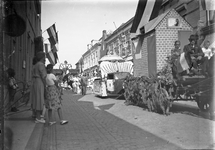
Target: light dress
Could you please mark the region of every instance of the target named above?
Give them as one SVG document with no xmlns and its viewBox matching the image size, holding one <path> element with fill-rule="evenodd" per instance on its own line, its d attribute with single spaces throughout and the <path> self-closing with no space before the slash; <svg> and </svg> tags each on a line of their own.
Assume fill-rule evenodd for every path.
<svg viewBox="0 0 215 150">
<path fill-rule="evenodd" d="M 30 100 L 32 104 L 32 108 L 33 110 L 37 110 L 39 111 L 43 110 L 44 102 L 44 95 L 45 87 L 43 82 L 42 79 L 46 79 L 45 78 L 47 74 L 45 66 L 45 64 L 39 61 L 39 62 L 36 63 L 33 68 L 32 75 L 32 83 L 30 95 Z"/>
<path fill-rule="evenodd" d="M 54 80 L 55 81 L 57 81 L 57 79 L 55 75 L 51 73 L 49 74 L 47 74 L 46 81 L 46 86 L 47 84 L 46 91 L 46 96 L 45 105 L 47 109 L 54 109 L 56 110 L 61 107 L 61 101 L 59 97 L 60 97 L 60 91 L 55 84 Z"/>
</svg>

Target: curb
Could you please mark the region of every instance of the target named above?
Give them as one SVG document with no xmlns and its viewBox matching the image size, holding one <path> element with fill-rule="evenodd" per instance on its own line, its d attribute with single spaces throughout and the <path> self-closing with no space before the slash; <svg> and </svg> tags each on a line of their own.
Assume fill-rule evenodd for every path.
<svg viewBox="0 0 215 150">
<path fill-rule="evenodd" d="M 40 150 L 40 148 L 42 140 L 43 132 L 44 124 L 37 123 L 35 126 L 33 131 L 29 139 L 25 148 L 25 150 Z"/>
</svg>

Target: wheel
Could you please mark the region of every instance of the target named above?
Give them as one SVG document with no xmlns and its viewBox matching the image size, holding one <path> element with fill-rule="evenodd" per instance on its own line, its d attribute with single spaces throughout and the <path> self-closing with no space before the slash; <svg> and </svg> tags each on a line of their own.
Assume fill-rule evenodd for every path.
<svg viewBox="0 0 215 150">
<path fill-rule="evenodd" d="M 210 106 L 209 97 L 198 96 L 197 98 L 196 96 L 196 101 L 198 106 L 201 111 L 209 111 Z"/>
</svg>

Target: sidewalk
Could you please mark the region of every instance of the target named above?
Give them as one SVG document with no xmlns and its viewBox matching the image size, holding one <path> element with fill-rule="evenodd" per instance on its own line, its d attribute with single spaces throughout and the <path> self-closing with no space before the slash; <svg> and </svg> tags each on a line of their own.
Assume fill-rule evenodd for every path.
<svg viewBox="0 0 215 150">
<path fill-rule="evenodd" d="M 30 106 L 28 105 L 20 108 L 19 108 L 21 111 L 11 115 L 8 115 L 6 119 L 5 117 L 5 128 L 10 129 L 11 129 L 12 133 L 12 139 L 10 135 L 10 140 L 12 140 L 12 146 L 11 150 L 39 150 L 39 146 L 40 146 L 43 133 L 43 124 L 38 124 L 34 123 L 34 119 L 32 117 L 31 119 L 32 112 L 29 110 Z"/>
</svg>

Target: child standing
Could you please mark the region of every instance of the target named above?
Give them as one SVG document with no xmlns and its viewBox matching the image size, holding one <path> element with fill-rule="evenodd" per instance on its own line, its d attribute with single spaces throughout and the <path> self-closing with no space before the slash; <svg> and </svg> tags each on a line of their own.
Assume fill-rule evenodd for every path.
<svg viewBox="0 0 215 150">
<path fill-rule="evenodd" d="M 52 73 L 53 69 L 53 65 L 52 64 L 48 64 L 46 70 L 47 68 L 46 86 L 47 84 L 46 93 L 46 98 L 45 103 L 46 107 L 48 110 L 48 112 L 49 124 L 52 125 L 56 123 L 56 121 L 53 121 L 52 112 L 52 110 L 57 110 L 58 115 L 60 120 L 60 124 L 63 125 L 69 122 L 67 120 L 63 120 L 62 112 L 61 105 L 62 107 L 61 100 L 61 93 L 58 84 L 58 82 L 55 75 Z"/>
<path fill-rule="evenodd" d="M 9 100 L 11 108 L 11 111 L 14 112 L 19 111 L 17 107 L 18 103 L 19 102 L 14 102 L 14 97 L 16 92 L 18 88 L 18 86 L 15 78 L 13 77 L 15 77 L 15 73 L 14 69 L 10 68 L 7 69 L 8 77 L 8 84 L 9 96 Z"/>
</svg>

